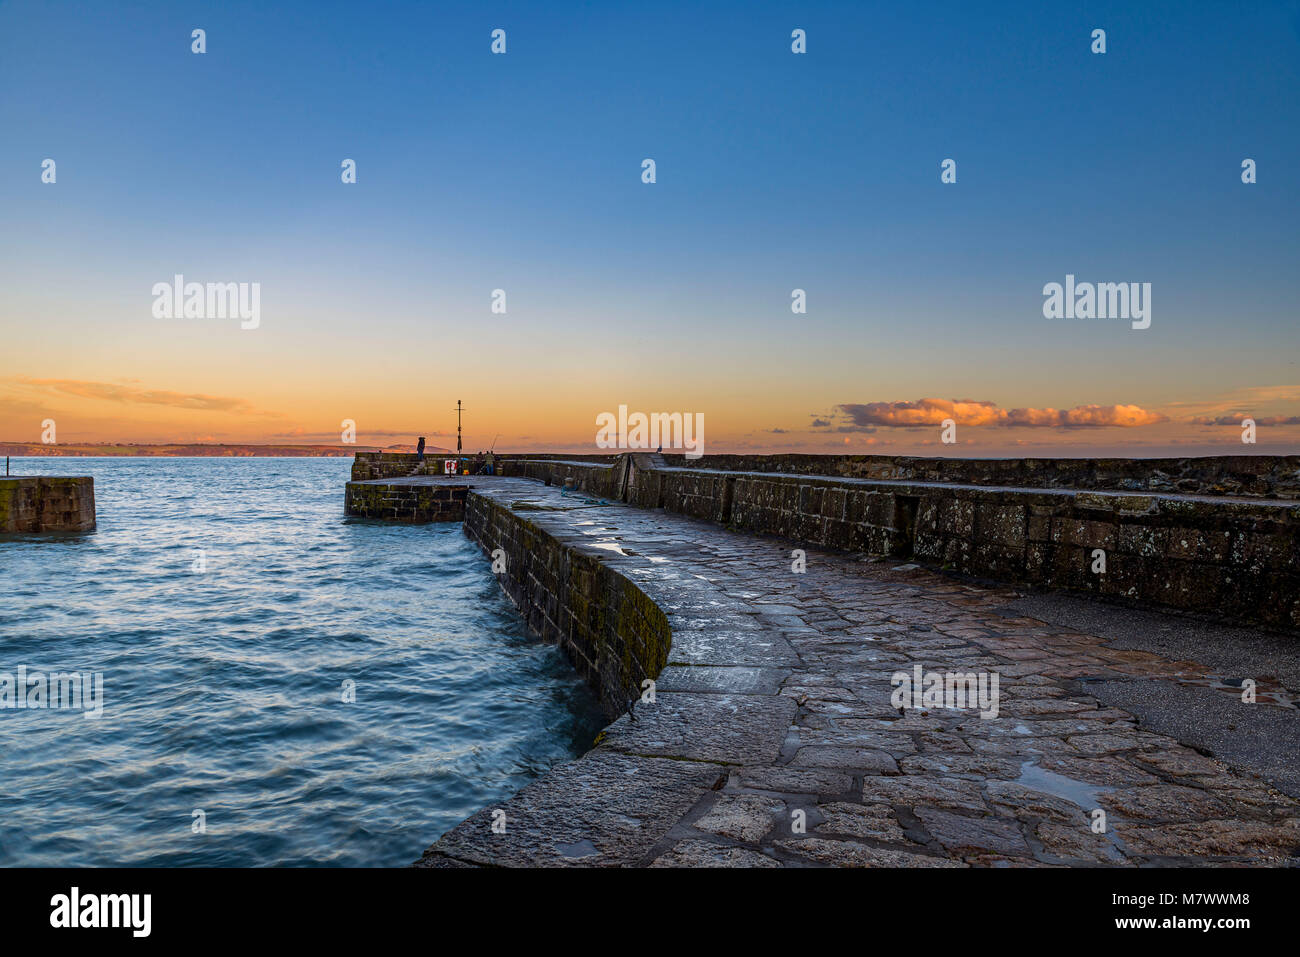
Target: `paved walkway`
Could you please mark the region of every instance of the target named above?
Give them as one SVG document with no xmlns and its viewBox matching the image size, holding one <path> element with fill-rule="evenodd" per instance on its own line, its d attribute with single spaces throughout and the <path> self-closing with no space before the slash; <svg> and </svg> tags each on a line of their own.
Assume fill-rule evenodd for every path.
<svg viewBox="0 0 1300 957">
<path fill-rule="evenodd" d="M 740 534 L 676 515 L 610 504 L 522 480 L 498 479 L 476 489 L 508 504 L 527 503 L 527 517 L 566 542 L 594 550 L 648 593 L 668 615 L 674 633 L 669 665 L 658 680 L 656 700 L 615 721 L 588 755 L 558 767 L 505 803 L 505 833 L 494 833 L 488 807 L 445 835 L 420 861 L 426 865 L 1004 866 L 1246 863 L 1300 865 L 1300 802 L 1225 762 L 1143 728 L 1131 712 L 1100 702 L 1089 687 L 1191 685 L 1222 697 L 1221 721 L 1268 708 L 1292 729 L 1300 719 L 1290 690 L 1257 674 L 1257 703 L 1242 703 L 1240 688 L 1197 661 L 1173 661 L 1149 651 L 1118 648 L 1097 636 L 1006 610 L 1019 597 L 1013 588 L 970 585 L 901 563 L 806 550 L 806 572 L 792 571 L 794 544 Z M 891 676 L 921 670 L 998 675 L 998 716 L 982 719 L 975 709 L 895 708 Z"/>
</svg>

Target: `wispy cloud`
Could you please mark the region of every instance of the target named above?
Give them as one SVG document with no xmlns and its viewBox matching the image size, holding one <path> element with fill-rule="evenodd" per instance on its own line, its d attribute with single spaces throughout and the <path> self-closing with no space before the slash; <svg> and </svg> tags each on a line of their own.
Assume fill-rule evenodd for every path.
<svg viewBox="0 0 1300 957">
<path fill-rule="evenodd" d="M 1174 402 L 1166 404 L 1168 409 L 1186 413 L 1201 413 L 1210 415 L 1231 412 L 1244 408 L 1250 408 L 1268 404 L 1300 402 L 1300 385 L 1287 385 L 1254 386 L 1234 389 L 1209 400 Z"/>
<path fill-rule="evenodd" d="M 419 436 L 432 437 L 452 437 L 455 433 L 413 429 L 402 430 L 380 429 L 369 429 L 358 427 L 357 436 L 385 438 L 393 437 L 414 439 Z M 268 433 L 268 438 L 321 439 L 339 441 L 340 430 L 326 431 L 309 431 L 300 427 L 281 432 Z"/>
<path fill-rule="evenodd" d="M 24 417 L 45 416 L 57 411 L 48 405 L 25 399 L 19 399 L 7 397 L 0 397 L 0 415 L 7 416 Z"/>
<path fill-rule="evenodd" d="M 177 408 L 265 416 L 274 416 L 279 414 L 259 410 L 246 400 L 241 398 L 140 388 L 133 385 L 71 379 L 50 379 L 19 376 L 11 379 L 30 389 L 116 403 L 155 405 Z"/>
<path fill-rule="evenodd" d="M 1198 416 L 1189 420 L 1191 424 L 1213 426 L 1239 426 L 1244 419 L 1253 418 L 1256 424 L 1262 426 L 1281 426 L 1300 425 L 1300 416 L 1265 416 L 1261 417 L 1251 416 L 1245 413 L 1231 413 L 1218 416 Z"/>
</svg>

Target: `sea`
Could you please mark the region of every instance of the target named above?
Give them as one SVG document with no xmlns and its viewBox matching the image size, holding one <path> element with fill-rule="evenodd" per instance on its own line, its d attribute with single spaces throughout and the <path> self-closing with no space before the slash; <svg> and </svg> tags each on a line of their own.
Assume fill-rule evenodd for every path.
<svg viewBox="0 0 1300 957">
<path fill-rule="evenodd" d="M 0 866 L 403 866 L 472 812 L 501 801 L 553 766 L 586 752 L 604 723 L 595 698 L 559 650 L 532 637 L 491 572 L 491 563 L 455 524 L 409 526 L 348 519 L 342 510 L 349 458 L 51 458 L 12 459 L 13 474 L 93 475 L 99 523 L 94 533 L 0 537 L 0 705 L 0 770 Z M 78 675 L 87 694 L 76 703 L 67 677 Z M 17 708 L 20 673 L 33 706 Z M 71 707 L 51 708 L 56 686 Z"/>
</svg>

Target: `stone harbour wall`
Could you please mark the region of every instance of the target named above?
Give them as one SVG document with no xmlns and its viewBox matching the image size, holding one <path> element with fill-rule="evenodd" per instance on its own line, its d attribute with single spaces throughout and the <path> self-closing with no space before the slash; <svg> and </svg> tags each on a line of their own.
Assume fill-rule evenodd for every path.
<svg viewBox="0 0 1300 957">
<path fill-rule="evenodd" d="M 416 523 L 439 522 L 455 522 L 463 520 L 468 486 L 447 484 L 430 485 L 407 482 L 348 482 L 345 493 L 345 514 L 355 517 Z"/>
<path fill-rule="evenodd" d="M 355 482 L 377 480 L 410 475 L 416 466 L 417 458 L 414 454 L 381 452 L 357 452 L 354 457 L 351 472 L 351 480 Z"/>
<path fill-rule="evenodd" d="M 370 452 L 364 451 L 355 453 L 351 473 L 351 481 L 365 481 L 410 476 L 419 467 L 418 475 L 443 475 L 443 460 L 456 457 L 455 453 L 427 452 L 424 464 L 420 467 L 416 453 L 398 452 Z M 542 462 L 550 460 L 571 460 L 611 465 L 617 461 L 617 455 L 588 455 L 532 454 L 525 456 L 498 454 L 497 458 L 498 474 L 521 474 L 511 470 L 511 463 L 523 460 Z M 476 454 L 476 449 L 469 456 Z"/>
<path fill-rule="evenodd" d="M 516 456 L 505 465 L 506 472 L 591 496 L 685 515 L 756 534 L 845 551 L 908 560 L 979 578 L 1087 593 L 1115 601 L 1196 612 L 1227 620 L 1290 630 L 1300 628 L 1300 500 L 1295 499 L 1298 457 L 1255 456 L 1143 460 L 953 460 L 874 456 L 704 456 L 698 463 L 746 466 L 740 471 L 681 465 L 684 456 L 627 453 L 611 464 L 606 457 Z M 891 477 L 867 478 L 825 473 L 853 470 Z"/>
<path fill-rule="evenodd" d="M 93 479 L 89 477 L 40 476 L 36 477 L 0 477 L 0 533 L 86 532 L 96 528 L 96 517 Z"/>
<path fill-rule="evenodd" d="M 463 531 L 490 556 L 499 548 L 504 554 L 504 570 L 499 573 L 501 585 L 537 636 L 562 647 L 576 668 L 597 693 L 607 715 L 612 718 L 623 711 L 627 702 L 641 694 L 641 681 L 658 676 L 667 660 L 672 635 L 665 613 L 630 580 L 613 569 L 578 536 L 567 542 L 529 520 L 529 511 L 523 503 L 508 505 L 477 494 L 469 495 Z"/>
<path fill-rule="evenodd" d="M 597 505 L 533 481 L 506 477 L 473 481 L 464 530 L 497 562 L 502 584 L 538 633 L 565 643 L 583 673 L 618 692 L 605 697 L 611 715 L 662 662 L 654 697 L 612 720 L 582 757 L 557 764 L 511 797 L 494 800 L 439 837 L 417 861 L 420 867 L 732 867 L 1283 866 L 1295 860 L 1300 829 L 1300 790 L 1282 742 L 1262 749 L 1257 725 L 1204 753 L 1200 735 L 1222 731 L 1224 702 L 1241 695 L 1238 686 L 1219 688 L 1220 666 L 1198 662 L 1176 643 L 1170 654 L 1122 642 L 1015 611 L 1015 590 L 961 581 L 898 563 L 862 563 L 851 554 L 810 548 L 808 575 L 791 576 L 785 544 L 674 515 L 617 504 Z M 629 490 L 705 500 L 730 483 L 733 514 L 758 502 L 771 511 L 763 520 L 812 512 L 817 493 L 805 477 L 776 475 L 777 483 L 742 488 L 740 476 L 686 474 L 629 460 L 620 470 Z M 976 704 L 900 710 L 893 699 L 891 672 L 926 663 L 962 670 L 989 669 L 1001 677 L 993 721 L 974 717 Z M 935 500 L 934 530 L 1017 543 L 1030 540 L 1035 505 L 1008 499 Z M 900 522 L 879 513 L 909 543 L 929 525 L 925 502 L 908 503 L 936 486 L 914 486 Z M 1293 713 L 1289 694 L 1266 678 L 1256 708 Z M 1251 638 L 1235 629 L 1209 630 L 1240 651 Z M 1092 802 L 1107 811 L 1107 834 L 1092 832 Z M 1040 492 L 1043 499 L 1134 496 Z M 1187 687 L 1202 688 L 1198 707 L 1187 707 Z M 1083 526 L 1061 537 L 1094 536 L 1102 530 Z M 1140 678 L 1139 711 L 1126 710 Z"/>
<path fill-rule="evenodd" d="M 536 459 L 508 462 L 503 474 L 536 479 L 546 485 L 551 485 L 607 499 L 618 498 L 618 476 L 616 467 L 602 463 L 592 463 L 576 461 Z"/>
<path fill-rule="evenodd" d="M 688 460 L 683 453 L 664 453 L 668 466 L 708 471 L 786 473 L 893 481 L 930 482 L 1028 488 L 1129 491 L 1300 499 L 1300 456 L 1255 455 L 1136 459 L 977 459 L 872 455 L 710 455 Z"/>
<path fill-rule="evenodd" d="M 1300 628 L 1300 503 L 1214 500 L 1186 497 L 1058 490 L 1001 489 L 900 483 L 847 484 L 794 476 L 735 475 L 730 492 L 720 492 L 720 476 L 679 472 L 665 476 L 664 507 L 746 530 L 837 549 L 912 560 L 981 578 L 1086 592 L 1113 599 L 1213 614 L 1223 618 L 1286 628 Z"/>
<path fill-rule="evenodd" d="M 871 455 L 707 455 L 694 460 L 670 451 L 659 456 L 661 467 L 726 473 L 759 472 L 887 481 L 930 482 L 997 487 L 1142 492 L 1300 500 L 1300 456 L 1251 455 L 1137 459 L 981 459 Z M 648 457 L 648 453 L 598 454 L 528 454 L 499 455 L 502 475 L 522 475 L 527 469 L 545 471 L 564 462 L 578 469 L 593 465 L 615 466 L 630 456 Z M 353 460 L 352 481 L 408 476 L 417 461 L 414 453 L 358 452 Z M 441 474 L 441 463 L 446 454 L 426 455 L 426 474 Z"/>
</svg>

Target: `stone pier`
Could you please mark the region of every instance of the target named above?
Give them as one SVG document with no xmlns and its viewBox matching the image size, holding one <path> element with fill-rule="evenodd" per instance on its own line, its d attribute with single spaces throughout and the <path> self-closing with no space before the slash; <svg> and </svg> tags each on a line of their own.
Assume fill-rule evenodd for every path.
<svg viewBox="0 0 1300 957">
<path fill-rule="evenodd" d="M 94 530 L 96 523 L 94 490 L 92 477 L 9 476 L 0 478 L 0 533 L 86 532 Z"/>
<path fill-rule="evenodd" d="M 905 866 L 912 867 L 1208 865 L 1294 866 L 1300 859 L 1300 695 L 1300 644 L 1286 627 L 1272 633 L 1144 606 L 951 574 L 891 547 L 879 554 L 818 544 L 827 520 L 825 494 L 801 493 L 773 508 L 778 514 L 821 515 L 821 522 L 763 534 L 735 518 L 755 495 L 741 474 L 704 476 L 648 455 L 609 462 L 558 457 L 509 460 L 510 477 L 419 480 L 466 484 L 465 531 L 486 553 L 503 549 L 502 585 L 536 633 L 562 646 L 614 719 L 584 756 L 556 767 L 512 797 L 479 811 L 435 842 L 418 862 L 424 866 Z M 898 677 L 917 670 L 941 682 L 997 682 L 996 706 L 982 713 L 973 700 L 897 698 Z M 1249 503 L 1280 510 L 1278 536 L 1289 535 L 1290 498 Z M 1002 519 L 982 525 L 976 500 L 972 534 L 1005 526 Z M 1259 530 L 1226 522 L 1231 543 Z M 848 487 L 855 494 L 900 494 L 898 488 Z M 920 536 L 891 518 L 894 534 Z"/>
<path fill-rule="evenodd" d="M 475 814 L 431 846 L 419 863 L 428 866 L 990 866 L 1293 863 L 1300 850 L 1300 775 L 1291 756 L 1300 740 L 1300 715 L 1294 705 L 1300 664 L 1265 637 L 1218 631 L 1192 641 L 1150 638 L 1181 620 L 1164 616 L 1139 627 L 1131 612 L 1078 599 L 1062 609 L 1025 610 L 1025 596 L 1004 587 L 958 581 L 897 560 L 873 561 L 805 548 L 805 571 L 795 572 L 790 545 L 658 510 L 639 509 L 559 487 L 506 478 L 475 480 L 470 489 L 465 531 L 487 551 L 502 547 L 508 557 L 502 585 L 537 631 L 562 644 L 610 703 L 636 697 L 585 756 L 557 767 L 510 799 Z M 919 666 L 927 672 L 999 676 L 998 714 L 984 718 L 972 708 L 895 707 L 893 676 Z M 1254 638 L 1264 643 L 1250 669 L 1257 699 L 1242 702 L 1243 655 Z M 1116 616 L 1085 629 L 1065 623 L 1080 605 Z M 656 679 L 654 703 L 639 700 L 644 675 Z M 670 641 L 666 649 L 650 605 L 662 610 Z M 496 810 L 505 811 L 506 833 L 492 831 Z"/>
<path fill-rule="evenodd" d="M 681 456 L 626 454 L 622 456 L 515 456 L 502 459 L 503 472 L 605 498 L 702 519 L 754 534 L 776 536 L 834 550 L 904 558 L 940 570 L 1043 589 L 1083 593 L 1133 607 L 1175 609 L 1292 631 L 1300 627 L 1300 456 L 1221 457 L 1159 460 L 978 460 L 856 456 L 711 456 L 694 462 Z M 353 468 L 354 481 L 412 468 L 395 453 L 361 453 Z"/>
</svg>

